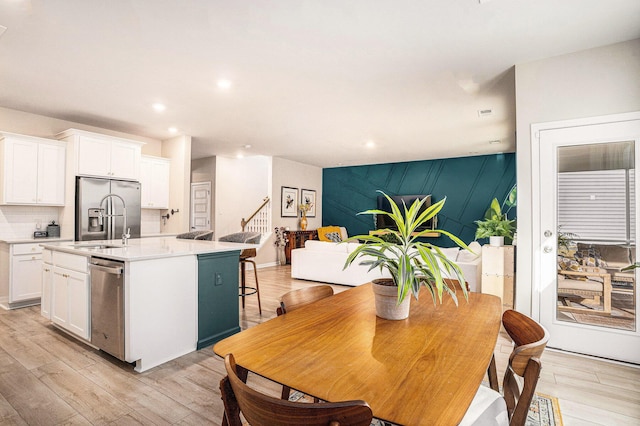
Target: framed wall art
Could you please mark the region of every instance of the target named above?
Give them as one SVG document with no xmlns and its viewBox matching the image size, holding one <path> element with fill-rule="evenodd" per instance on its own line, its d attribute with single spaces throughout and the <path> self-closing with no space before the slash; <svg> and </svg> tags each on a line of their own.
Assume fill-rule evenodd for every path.
<svg viewBox="0 0 640 426">
<path fill-rule="evenodd" d="M 316 217 L 316 190 L 301 189 L 301 204 L 306 204 L 310 206 L 306 214 L 307 217 Z"/>
<path fill-rule="evenodd" d="M 281 217 L 297 217 L 298 205 L 298 189 L 290 187 L 282 186 L 281 189 Z"/>
</svg>

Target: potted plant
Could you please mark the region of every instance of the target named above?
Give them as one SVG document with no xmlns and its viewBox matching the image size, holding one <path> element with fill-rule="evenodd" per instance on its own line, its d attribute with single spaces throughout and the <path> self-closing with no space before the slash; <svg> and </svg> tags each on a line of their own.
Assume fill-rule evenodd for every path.
<svg viewBox="0 0 640 426">
<path fill-rule="evenodd" d="M 476 239 L 483 238 L 489 238 L 491 246 L 500 246 L 504 245 L 504 238 L 513 239 L 514 226 L 513 225 L 515 221 L 507 218 L 507 213 L 502 213 L 502 209 L 500 204 L 495 197 L 492 201 L 490 206 L 485 213 L 484 220 L 478 220 L 474 222 L 478 225 L 475 237 Z"/>
<path fill-rule="evenodd" d="M 447 293 L 458 303 L 455 285 L 444 280 L 448 277 L 456 278 L 461 284 L 465 282 L 462 271 L 457 264 L 447 258 L 438 246 L 419 240 L 424 234 L 435 232 L 446 235 L 460 247 L 467 249 L 466 244 L 456 236 L 446 231 L 428 229 L 416 231 L 439 212 L 445 204 L 445 198 L 423 210 L 426 199 L 417 200 L 409 207 L 403 204 L 402 209 L 384 192 L 380 191 L 388 200 L 391 207 L 391 213 L 380 210 L 368 210 L 357 214 L 387 215 L 391 218 L 397 229 L 383 229 L 384 235 L 356 235 L 344 241 L 361 241 L 360 245 L 350 253 L 345 263 L 344 269 L 361 257 L 360 265 L 369 265 L 369 270 L 376 268 L 388 271 L 392 278 L 373 281 L 373 286 L 376 297 L 376 310 L 378 316 L 388 319 L 406 319 L 409 313 L 410 293 L 417 299 L 421 288 L 426 287 L 431 294 L 434 304 L 438 301 L 442 303 L 443 293 Z M 461 286 L 464 297 L 468 298 L 465 284 Z M 400 310 L 400 312 L 385 312 L 386 308 Z"/>
</svg>

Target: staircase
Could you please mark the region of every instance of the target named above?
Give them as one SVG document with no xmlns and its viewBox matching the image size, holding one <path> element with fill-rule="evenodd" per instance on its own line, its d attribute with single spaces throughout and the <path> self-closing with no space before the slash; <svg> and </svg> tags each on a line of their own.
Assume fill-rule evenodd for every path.
<svg viewBox="0 0 640 426">
<path fill-rule="evenodd" d="M 271 207 L 270 199 L 267 195 L 263 200 L 261 204 L 254 213 L 250 215 L 248 219 L 242 218 L 241 222 L 242 232 L 258 232 L 262 234 L 261 245 L 269 238 L 272 232 Z"/>
</svg>

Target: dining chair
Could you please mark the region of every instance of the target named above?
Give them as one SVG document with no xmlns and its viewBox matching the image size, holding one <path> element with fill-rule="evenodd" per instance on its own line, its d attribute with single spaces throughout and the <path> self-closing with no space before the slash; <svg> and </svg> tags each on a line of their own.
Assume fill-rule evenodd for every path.
<svg viewBox="0 0 640 426">
<path fill-rule="evenodd" d="M 316 285 L 318 286 L 307 287 L 287 292 L 281 297 L 279 306 L 276 311 L 277 315 L 279 316 L 297 309 L 319 300 L 332 296 L 334 292 L 333 288 L 329 285 Z M 291 388 L 283 384 L 281 399 L 288 400 L 291 392 Z M 320 401 L 316 398 L 314 398 L 315 403 Z"/>
<path fill-rule="evenodd" d="M 488 387 L 481 386 L 475 396 L 460 425 L 483 425 L 487 424 L 498 425 L 524 426 L 527 418 L 527 414 L 534 395 L 541 368 L 540 358 L 546 346 L 549 336 L 547 330 L 537 322 L 525 315 L 513 310 L 508 310 L 503 313 L 502 322 L 504 328 L 513 341 L 514 345 L 503 380 L 503 395 Z M 522 388 L 519 384 L 518 377 L 523 379 Z"/>
<path fill-rule="evenodd" d="M 335 290 L 329 285 L 316 285 L 318 286 L 307 287 L 287 292 L 280 298 L 280 305 L 277 309 L 276 312 L 278 316 L 302 307 L 316 301 L 333 295 Z"/>
<path fill-rule="evenodd" d="M 257 269 L 257 265 L 253 259 L 257 254 L 255 247 L 241 250 L 239 261 L 240 267 L 240 276 L 241 280 L 239 297 L 242 297 L 242 308 L 245 309 L 245 300 L 246 296 L 256 294 L 257 298 L 260 316 L 262 314 Z M 226 235 L 217 240 L 221 242 L 232 242 L 250 244 L 260 244 L 261 234 L 258 232 L 239 232 Z M 246 286 L 246 263 L 251 263 L 253 267 L 255 282 L 255 287 Z"/>
<path fill-rule="evenodd" d="M 224 404 L 224 413 L 222 425 L 237 426 L 242 426 L 240 413 L 242 413 L 247 422 L 253 426 L 289 425 L 328 426 L 369 426 L 372 419 L 372 410 L 366 402 L 361 400 L 356 400 L 332 403 L 304 403 L 285 401 L 263 394 L 248 386 L 238 375 L 238 369 L 232 354 L 226 354 L 225 359 L 225 365 L 227 376 L 222 379 L 220 383 L 221 396 Z"/>
</svg>

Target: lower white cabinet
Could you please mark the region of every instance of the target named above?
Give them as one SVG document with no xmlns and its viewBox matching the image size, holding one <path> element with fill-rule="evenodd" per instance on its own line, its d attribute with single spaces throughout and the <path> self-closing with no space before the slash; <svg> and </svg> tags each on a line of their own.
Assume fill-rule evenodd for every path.
<svg viewBox="0 0 640 426">
<path fill-rule="evenodd" d="M 38 253 L 33 254 L 17 255 L 12 255 L 12 283 L 10 291 L 10 303 L 14 303 L 34 299 L 39 299 L 41 295 L 42 282 L 41 281 L 41 273 L 42 255 Z"/>
<path fill-rule="evenodd" d="M 2 243 L 0 250 L 0 305 L 8 309 L 33 305 L 40 303 L 42 284 L 42 247 L 37 243 Z"/>
<path fill-rule="evenodd" d="M 53 323 L 86 340 L 90 340 L 90 279 L 88 271 L 88 258 L 64 253 L 54 252 L 51 285 L 50 318 Z"/>
<path fill-rule="evenodd" d="M 47 319 L 51 319 L 51 292 L 53 280 L 53 264 L 45 262 L 42 266 L 42 283 L 41 306 L 41 315 Z"/>
</svg>

